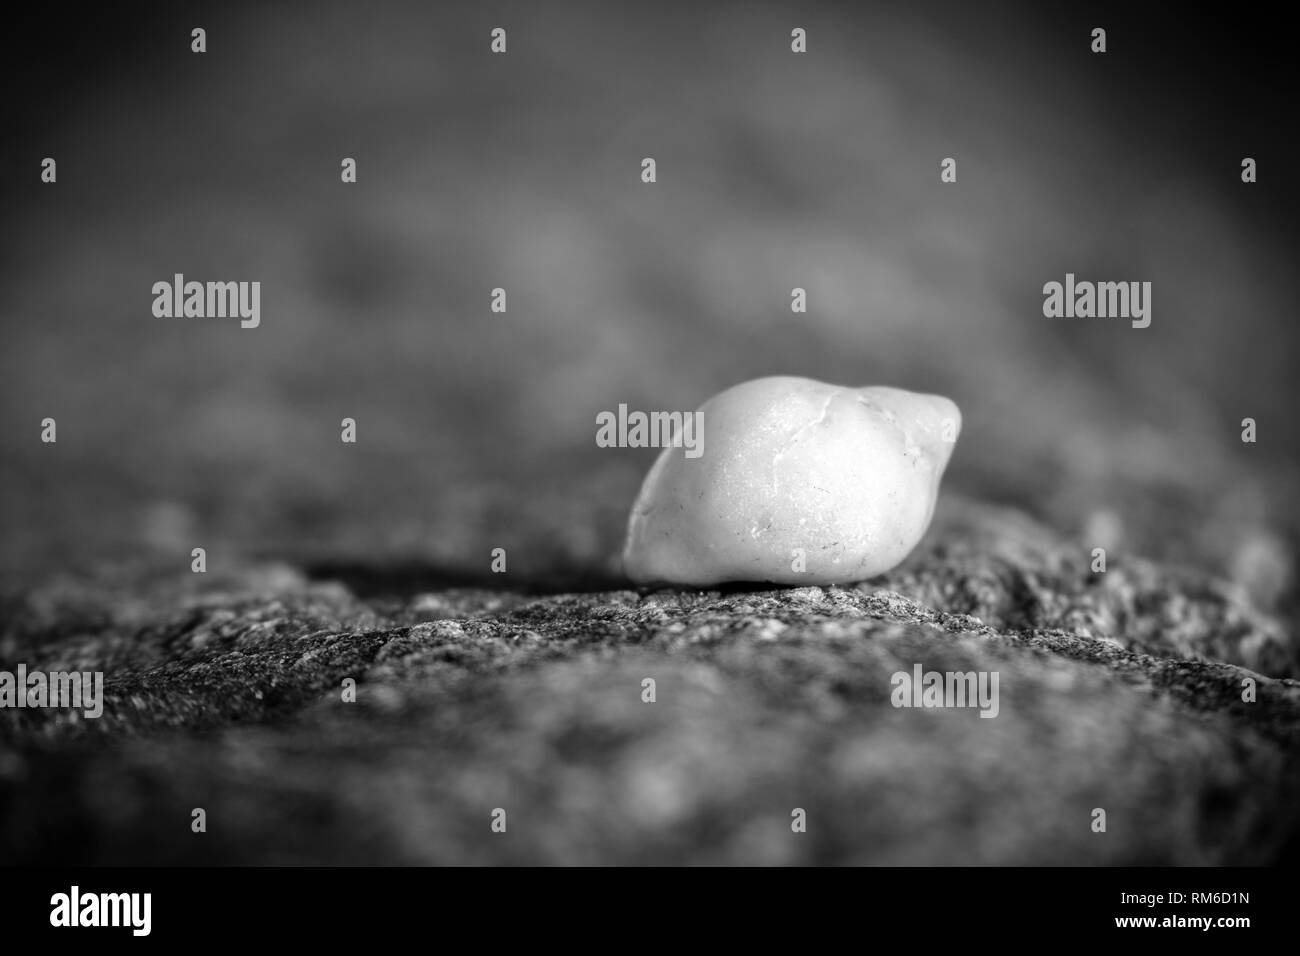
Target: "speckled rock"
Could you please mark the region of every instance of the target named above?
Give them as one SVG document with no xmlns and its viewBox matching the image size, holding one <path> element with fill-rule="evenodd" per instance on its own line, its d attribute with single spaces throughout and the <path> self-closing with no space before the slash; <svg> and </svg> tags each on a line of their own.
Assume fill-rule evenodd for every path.
<svg viewBox="0 0 1300 956">
<path fill-rule="evenodd" d="M 702 405 L 705 440 L 702 454 L 693 458 L 674 448 L 665 448 L 647 476 L 631 512 L 623 556 L 624 569 L 633 582 L 707 586 L 730 581 L 758 581 L 802 585 L 836 584 L 862 580 L 895 567 L 918 544 L 932 517 L 940 480 L 961 427 L 959 408 L 950 399 L 887 387 L 843 388 L 801 377 L 759 378 L 728 389 Z"/>
<path fill-rule="evenodd" d="M 1300 836 L 1300 690 L 1289 632 L 1211 579 L 1137 559 L 1102 576 L 1088 573 L 1088 551 L 1015 511 L 945 496 L 932 539 L 896 570 L 858 587 L 632 591 L 613 588 L 532 594 L 529 579 L 497 578 L 496 587 L 444 587 L 432 569 L 389 577 L 379 567 L 314 579 L 295 566 L 255 563 L 202 575 L 123 563 L 0 590 L 0 661 L 106 671 L 104 717 L 87 721 L 64 711 L 0 710 L 0 863 L 437 864 L 1244 864 L 1293 861 Z M 916 666 L 943 671 L 999 671 L 999 716 L 980 720 L 975 711 L 897 709 L 890 704 L 890 675 Z M 508 839 L 490 831 L 492 810 L 508 811 Z M 192 808 L 207 810 L 208 833 L 190 832 Z M 793 808 L 807 811 L 807 833 L 790 831 Z M 1094 807 L 1107 809 L 1107 832 L 1091 831 Z M 644 679 L 656 680 L 656 702 L 642 701 Z M 357 681 L 356 703 L 343 701 L 346 678 Z M 1164 626 L 1176 606 L 1182 627 Z"/>
</svg>

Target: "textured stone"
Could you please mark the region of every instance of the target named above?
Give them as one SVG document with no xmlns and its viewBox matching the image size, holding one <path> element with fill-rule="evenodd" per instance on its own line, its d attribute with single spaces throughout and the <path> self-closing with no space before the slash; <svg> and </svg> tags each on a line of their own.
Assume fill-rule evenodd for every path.
<svg viewBox="0 0 1300 956">
<path fill-rule="evenodd" d="M 107 671 L 105 716 L 97 721 L 73 720 L 65 711 L 0 711 L 0 861 L 30 863 L 550 863 L 1221 864 L 1292 859 L 1300 831 L 1300 684 L 1285 678 L 1295 660 L 1275 621 L 1244 609 L 1239 595 L 1205 578 L 1142 561 L 1121 574 L 1088 575 L 1087 554 L 1019 513 L 955 498 L 937 512 L 933 539 L 896 570 L 858 587 L 527 593 L 527 587 L 421 589 L 415 572 L 386 585 L 382 574 L 353 572 L 322 582 L 284 565 L 250 565 L 237 573 L 165 573 L 125 563 L 91 577 L 71 574 L 4 593 L 0 660 Z M 893 709 L 889 675 L 919 663 L 928 670 L 998 670 L 1000 714 Z M 509 840 L 489 832 L 494 807 L 509 812 Z M 190 810 L 207 809 L 209 833 L 190 834 Z M 808 811 L 808 833 L 790 832 L 792 808 Z M 1107 833 L 1090 831 L 1092 808 L 1107 809 Z M 344 678 L 358 680 L 357 703 L 341 702 Z M 641 702 L 643 678 L 657 680 L 657 702 Z M 1183 624 L 1174 634 L 1162 627 L 1174 605 Z M 1257 681 L 1257 701 L 1242 701 L 1245 679 Z"/>
</svg>

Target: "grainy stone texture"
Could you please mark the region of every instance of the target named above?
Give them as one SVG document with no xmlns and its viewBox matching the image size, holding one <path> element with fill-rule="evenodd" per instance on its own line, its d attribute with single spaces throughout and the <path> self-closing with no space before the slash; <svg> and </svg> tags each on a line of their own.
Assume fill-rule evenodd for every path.
<svg viewBox="0 0 1300 956">
<path fill-rule="evenodd" d="M 1269 862 L 1294 855 L 1300 823 L 1300 683 L 1265 675 L 1295 672 L 1294 644 L 1227 587 L 1139 562 L 1091 576 L 1083 554 L 1016 513 L 959 500 L 942 509 L 930 540 L 896 572 L 854 588 L 560 593 L 474 587 L 411 590 L 414 571 L 385 594 L 383 573 L 316 581 L 284 563 L 200 576 L 129 567 L 12 590 L 6 595 L 1 656 L 37 667 L 106 670 L 105 716 L 88 722 L 57 711 L 0 711 L 0 849 L 5 862 L 180 863 L 985 863 L 1200 864 Z M 1000 716 L 981 720 L 976 711 L 894 709 L 889 676 L 919 663 L 926 669 L 1000 672 Z M 192 808 L 207 810 L 208 833 L 190 833 Z M 808 833 L 791 833 L 792 808 L 807 810 Z M 489 832 L 495 807 L 507 809 L 507 833 Z M 1107 833 L 1090 831 L 1093 807 L 1107 810 Z M 641 702 L 642 678 L 656 678 L 657 702 Z M 341 702 L 344 678 L 358 680 L 358 702 Z M 1258 681 L 1258 702 L 1240 700 L 1245 677 Z"/>
</svg>

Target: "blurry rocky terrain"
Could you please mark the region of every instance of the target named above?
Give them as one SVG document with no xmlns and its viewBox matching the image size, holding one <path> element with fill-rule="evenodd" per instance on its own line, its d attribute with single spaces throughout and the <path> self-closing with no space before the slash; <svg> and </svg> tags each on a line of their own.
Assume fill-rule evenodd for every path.
<svg viewBox="0 0 1300 956">
<path fill-rule="evenodd" d="M 198 862 L 1255 863 L 1294 858 L 1300 829 L 1297 440 L 1293 424 L 1295 191 L 1282 172 L 1297 133 L 1279 120 L 1296 78 L 1267 24 L 1147 23 L 1119 6 L 1051 18 L 1027 4 L 852 13 L 836 5 L 342 4 L 143 6 L 134 15 L 25 13 L 3 37 L 6 133 L 0 148 L 0 667 L 103 669 L 109 701 L 99 721 L 55 711 L 0 710 L 0 862 Z M 965 422 L 930 535 L 901 568 L 852 588 L 630 591 L 617 563 L 624 519 L 654 451 L 595 447 L 595 415 L 606 408 L 691 409 L 730 384 L 769 373 L 942 392 L 960 403 Z M 931 670 L 999 670 L 1001 715 L 892 708 L 889 677 L 918 663 Z M 1065 277 L 1152 282 L 1153 324 L 1043 318 L 1041 285 Z M 180 272 L 193 279 L 261 281 L 262 323 L 152 317 L 152 284 Z M 1087 52 L 1097 19 L 1109 25 L 1109 53 Z M 494 26 L 508 28 L 508 54 L 486 52 Z M 1241 157 L 1259 159 L 1259 183 L 1240 183 Z M 38 182 L 42 157 L 58 158 L 58 183 Z M 808 54 L 789 53 L 792 26 L 808 30 Z M 190 53 L 190 28 L 207 27 L 208 53 Z M 208 810 L 208 834 L 190 833 L 191 808 Z M 358 183 L 338 181 L 343 156 L 357 158 Z M 639 182 L 643 156 L 657 158 L 658 183 Z M 938 182 L 945 156 L 958 159 L 958 183 Z M 190 573 L 191 548 L 207 549 L 208 573 Z M 789 311 L 793 287 L 808 289 L 808 313 Z M 808 833 L 790 833 L 792 808 L 808 810 Z M 507 835 L 488 830 L 495 807 L 509 812 Z M 339 442 L 342 418 L 357 420 L 357 444 Z M 57 419 L 58 443 L 40 442 L 42 418 Z M 508 289 L 508 312 L 488 310 L 496 286 Z M 492 549 L 507 550 L 508 572 L 490 573 Z M 1094 807 L 1108 810 L 1107 833 L 1090 831 Z M 1244 417 L 1257 419 L 1258 442 L 1240 441 Z M 1088 567 L 1095 547 L 1107 549 L 1106 574 Z M 657 679 L 657 702 L 641 702 L 643 678 Z"/>
</svg>

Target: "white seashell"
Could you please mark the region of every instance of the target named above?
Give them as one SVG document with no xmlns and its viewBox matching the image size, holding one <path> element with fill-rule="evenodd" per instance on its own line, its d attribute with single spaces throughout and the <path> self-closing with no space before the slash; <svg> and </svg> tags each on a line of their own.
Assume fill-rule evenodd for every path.
<svg viewBox="0 0 1300 956">
<path fill-rule="evenodd" d="M 692 459 L 679 447 L 666 447 L 648 474 L 630 516 L 623 556 L 624 571 L 634 583 L 706 586 L 732 581 L 761 581 L 795 585 L 823 585 L 858 581 L 884 572 L 901 562 L 920 540 L 931 521 L 941 477 L 961 427 L 961 415 L 955 403 L 944 397 L 885 387 L 849 388 L 796 377 L 767 377 L 736 385 L 703 404 L 703 453 Z"/>
</svg>

